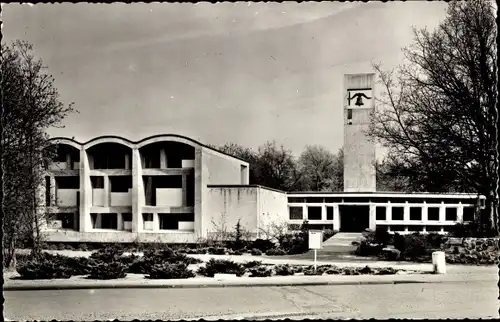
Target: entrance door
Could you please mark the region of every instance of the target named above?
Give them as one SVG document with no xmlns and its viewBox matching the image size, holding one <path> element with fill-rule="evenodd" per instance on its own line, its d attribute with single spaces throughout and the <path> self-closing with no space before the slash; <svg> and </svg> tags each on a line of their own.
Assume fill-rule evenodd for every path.
<svg viewBox="0 0 500 322">
<path fill-rule="evenodd" d="M 349 205 L 339 205 L 340 221 L 340 232 L 363 232 L 367 228 L 369 228 L 369 206 Z"/>
</svg>

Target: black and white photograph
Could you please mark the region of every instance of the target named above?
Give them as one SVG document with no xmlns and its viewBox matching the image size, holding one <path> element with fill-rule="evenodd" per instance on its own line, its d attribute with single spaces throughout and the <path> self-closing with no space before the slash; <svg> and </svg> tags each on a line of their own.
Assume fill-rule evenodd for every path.
<svg viewBox="0 0 500 322">
<path fill-rule="evenodd" d="M 259 320 L 350 319 L 498 319 L 500 310 L 500 253 L 498 124 L 497 3 L 491 0 L 447 1 L 189 2 L 1 3 L 0 89 L 1 93 L 1 165 L 3 289 L 3 317 L 5 321 Z"/>
</svg>

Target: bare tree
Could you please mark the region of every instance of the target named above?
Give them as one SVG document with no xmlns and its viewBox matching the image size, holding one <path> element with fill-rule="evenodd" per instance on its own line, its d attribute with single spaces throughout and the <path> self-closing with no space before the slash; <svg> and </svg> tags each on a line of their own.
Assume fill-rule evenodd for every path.
<svg viewBox="0 0 500 322">
<path fill-rule="evenodd" d="M 498 136 L 497 128 L 498 114 L 496 107 L 497 92 L 496 37 L 496 25 L 492 5 L 489 1 L 474 0 L 463 2 L 450 2 L 445 20 L 432 33 L 427 30 L 414 30 L 414 43 L 404 50 L 408 63 L 395 71 L 383 71 L 380 65 L 374 65 L 384 90 L 380 100 L 382 107 L 374 112 L 371 135 L 379 139 L 390 150 L 387 157 L 388 165 L 397 175 L 408 178 L 408 190 L 437 192 L 456 191 L 474 192 L 485 195 L 487 199 L 486 207 L 490 226 L 493 231 L 498 232 L 497 200 L 498 160 L 497 150 Z"/>
<path fill-rule="evenodd" d="M 45 184 L 45 172 L 46 166 L 54 157 L 55 147 L 50 144 L 46 130 L 51 127 L 61 126 L 61 121 L 73 110 L 72 106 L 66 106 L 59 101 L 58 93 L 53 84 L 53 77 L 45 72 L 44 67 L 41 60 L 35 58 L 32 53 L 32 46 L 23 41 L 16 41 L 11 46 L 2 45 L 1 59 L 2 139 L 2 177 L 4 245 L 3 252 L 6 266 L 12 266 L 15 262 L 15 249 L 21 239 L 26 237 L 31 240 L 32 251 L 36 256 L 40 251 L 40 244 L 43 236 L 41 225 L 46 214 L 43 197 L 39 188 Z"/>
<path fill-rule="evenodd" d="M 343 187 L 343 154 L 341 149 L 337 155 L 336 155 L 327 150 L 323 147 L 318 145 L 308 145 L 302 153 L 298 161 L 303 182 L 302 189 L 310 191 L 342 191 Z"/>
</svg>

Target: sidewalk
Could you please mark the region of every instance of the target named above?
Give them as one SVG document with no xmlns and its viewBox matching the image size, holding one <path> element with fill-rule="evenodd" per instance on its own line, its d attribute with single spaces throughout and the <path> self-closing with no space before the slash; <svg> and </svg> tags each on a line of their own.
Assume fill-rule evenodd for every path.
<svg viewBox="0 0 500 322">
<path fill-rule="evenodd" d="M 199 277 L 187 279 L 163 280 L 153 280 L 147 279 L 141 274 L 128 274 L 126 278 L 115 280 L 91 280 L 83 276 L 76 276 L 69 279 L 59 280 L 17 280 L 5 279 L 3 291 L 28 290 L 58 290 L 81 289 L 126 288 L 191 288 L 214 287 L 248 287 L 293 286 L 332 285 L 363 285 L 386 284 L 425 283 L 450 283 L 480 281 L 496 281 L 493 277 L 481 275 L 471 275 L 466 278 L 458 274 L 440 275 L 425 274 L 391 275 L 377 275 L 339 276 L 335 275 L 317 276 L 287 276 L 265 277 L 233 277 L 215 278 Z"/>
</svg>

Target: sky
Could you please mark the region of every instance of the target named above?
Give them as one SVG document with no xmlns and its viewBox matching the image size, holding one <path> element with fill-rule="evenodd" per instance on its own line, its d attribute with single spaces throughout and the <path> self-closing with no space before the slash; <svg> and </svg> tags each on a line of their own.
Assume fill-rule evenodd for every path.
<svg viewBox="0 0 500 322">
<path fill-rule="evenodd" d="M 50 135 L 70 137 L 82 142 L 101 135 L 119 135 L 135 141 L 156 134 L 177 134 L 187 136 L 206 144 L 220 145 L 231 142 L 255 149 L 267 141 L 275 140 L 298 155 L 306 145 L 319 144 L 334 152 L 343 145 L 343 74 L 372 72 L 372 62 L 381 62 L 385 68 L 392 68 L 403 62 L 402 48 L 412 43 L 412 27 L 433 29 L 445 18 L 446 2 L 411 1 L 407 2 L 349 2 L 219 3 L 87 4 L 8 4 L 3 6 L 3 43 L 21 39 L 33 44 L 35 56 L 41 58 L 53 76 L 62 102 L 68 104 L 72 102 L 79 112 L 64 119 L 65 129 L 50 129 Z"/>
</svg>

